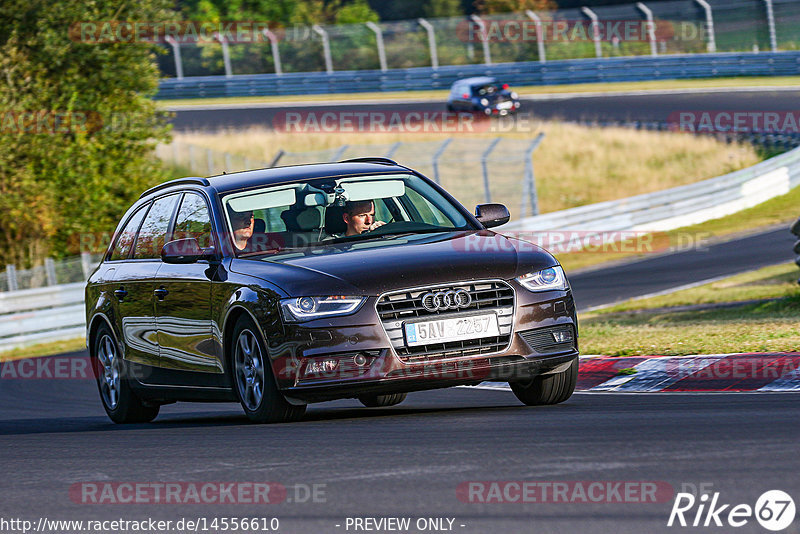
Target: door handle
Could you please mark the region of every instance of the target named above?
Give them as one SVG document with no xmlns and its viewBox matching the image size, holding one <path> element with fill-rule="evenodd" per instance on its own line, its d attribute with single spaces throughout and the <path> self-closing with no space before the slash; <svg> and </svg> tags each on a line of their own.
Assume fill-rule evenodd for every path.
<svg viewBox="0 0 800 534">
<path fill-rule="evenodd" d="M 164 298 L 168 295 L 169 291 L 166 288 L 163 287 L 156 289 L 154 291 L 155 296 L 160 300 L 164 300 Z"/>
<path fill-rule="evenodd" d="M 117 297 L 119 301 L 123 301 L 123 300 L 128 294 L 128 292 L 123 288 L 125 287 L 119 287 L 121 288 L 115 290 L 114 293 L 116 297 Z"/>
</svg>

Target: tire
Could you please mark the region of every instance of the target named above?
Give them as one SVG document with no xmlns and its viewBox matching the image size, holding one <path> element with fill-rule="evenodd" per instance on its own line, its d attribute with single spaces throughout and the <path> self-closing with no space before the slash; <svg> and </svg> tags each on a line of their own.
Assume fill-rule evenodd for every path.
<svg viewBox="0 0 800 534">
<path fill-rule="evenodd" d="M 519 400 L 527 406 L 558 404 L 565 401 L 572 395 L 575 389 L 578 375 L 578 362 L 577 357 L 565 371 L 553 374 L 538 376 L 526 382 L 516 382 L 510 383 L 511 389 Z"/>
<path fill-rule="evenodd" d="M 127 364 L 121 356 L 121 352 L 109 327 L 104 323 L 96 332 L 91 354 L 94 372 L 103 406 L 107 414 L 112 421 L 119 424 L 140 423 L 149 422 L 156 418 L 159 412 L 159 406 L 145 405 L 131 387 Z"/>
<path fill-rule="evenodd" d="M 231 366 L 233 387 L 245 413 L 253 423 L 274 423 L 300 420 L 305 411 L 306 405 L 299 406 L 290 404 L 280 392 L 277 387 L 264 343 L 258 330 L 249 317 L 243 316 L 238 319 L 233 331 L 231 350 Z"/>
<path fill-rule="evenodd" d="M 358 397 L 358 400 L 366 407 L 386 407 L 396 405 L 404 401 L 407 396 L 407 393 L 394 393 L 396 394 L 380 395 L 366 395 Z"/>
</svg>

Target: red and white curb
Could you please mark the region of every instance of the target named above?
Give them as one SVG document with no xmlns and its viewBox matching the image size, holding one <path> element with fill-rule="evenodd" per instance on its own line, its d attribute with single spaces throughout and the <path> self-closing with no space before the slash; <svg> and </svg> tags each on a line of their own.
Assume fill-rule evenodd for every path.
<svg viewBox="0 0 800 534">
<path fill-rule="evenodd" d="M 576 391 L 594 392 L 777 392 L 800 391 L 800 352 L 781 353 L 753 353 L 677 356 L 612 357 L 598 356 L 581 357 Z M 477 386 L 483 389 L 511 390 L 506 383 L 488 382 Z"/>
</svg>

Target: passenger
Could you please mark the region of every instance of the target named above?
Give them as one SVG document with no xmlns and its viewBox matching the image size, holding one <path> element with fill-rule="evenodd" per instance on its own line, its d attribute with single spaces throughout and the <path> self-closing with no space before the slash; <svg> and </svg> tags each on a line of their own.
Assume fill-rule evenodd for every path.
<svg viewBox="0 0 800 534">
<path fill-rule="evenodd" d="M 364 201 L 350 201 L 346 202 L 343 215 L 343 219 L 347 227 L 344 236 L 358 235 L 366 231 L 371 231 L 387 223 L 380 221 L 375 221 L 375 210 L 373 200 L 366 200 Z"/>
<path fill-rule="evenodd" d="M 241 212 L 237 212 L 229 209 L 229 215 L 233 232 L 233 237 L 236 248 L 240 251 L 247 249 L 249 241 L 253 234 L 254 226 L 254 217 L 252 211 Z"/>
</svg>

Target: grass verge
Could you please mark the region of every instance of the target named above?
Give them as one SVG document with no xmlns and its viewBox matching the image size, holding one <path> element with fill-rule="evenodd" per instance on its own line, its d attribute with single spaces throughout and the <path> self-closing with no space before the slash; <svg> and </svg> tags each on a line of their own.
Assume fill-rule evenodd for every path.
<svg viewBox="0 0 800 534">
<path fill-rule="evenodd" d="M 742 274 L 717 282 L 663 296 L 626 302 L 602 311 L 580 315 L 581 341 L 581 352 L 587 354 L 602 354 L 611 356 L 704 354 L 746 352 L 796 351 L 800 348 L 800 328 L 797 318 L 800 313 L 800 289 L 797 285 L 798 272 L 795 264 L 787 263 Z M 681 306 L 696 306 L 694 310 Z"/>
<path fill-rule="evenodd" d="M 709 137 L 699 137 L 673 132 L 640 131 L 624 128 L 594 128 L 565 123 L 532 121 L 525 132 L 473 133 L 457 135 L 443 154 L 439 167 L 441 184 L 468 208 L 484 201 L 480 157 L 492 138 L 502 137 L 489 162 L 490 184 L 493 201 L 507 204 L 513 215 L 520 207 L 525 148 L 540 131 L 547 135 L 533 156 L 540 209 L 543 213 L 646 193 L 692 183 L 753 165 L 762 159 L 750 144 L 728 144 Z M 431 157 L 451 133 L 314 133 L 303 135 L 259 128 L 240 131 L 174 133 L 177 146 L 193 145 L 263 161 L 271 161 L 279 147 L 289 153 L 281 163 L 308 163 L 330 159 L 331 153 L 315 152 L 349 145 L 346 157 L 384 154 L 396 142 L 404 143 L 395 151 L 394 159 L 433 177 Z"/>
<path fill-rule="evenodd" d="M 37 344 L 26 347 L 0 352 L 0 362 L 5 361 L 10 361 L 28 358 L 32 358 L 70 352 L 74 352 L 84 350 L 86 346 L 85 338 L 82 337 L 69 340 Z"/>
<path fill-rule="evenodd" d="M 622 82 L 527 86 L 514 87 L 521 96 L 531 95 L 571 93 L 648 91 L 687 89 L 729 88 L 750 87 L 783 87 L 800 85 L 800 76 L 788 76 L 786 77 L 749 77 L 715 78 L 688 80 L 665 80 L 634 82 Z M 195 106 L 202 105 L 237 104 L 273 104 L 299 102 L 345 102 L 352 101 L 409 99 L 420 100 L 441 99 L 444 103 L 449 90 L 426 90 L 422 91 L 379 92 L 303 95 L 230 97 L 189 99 L 158 100 L 159 107 L 169 108 L 187 105 Z"/>
</svg>

